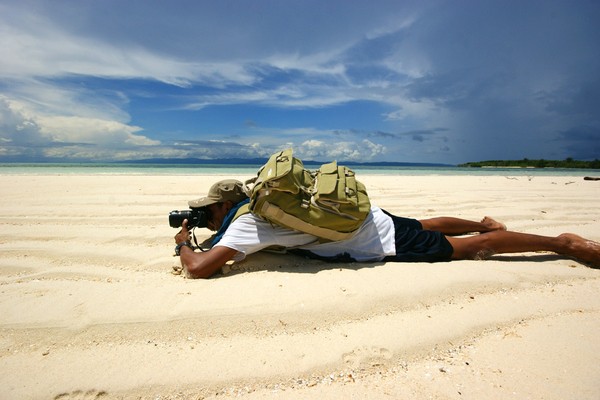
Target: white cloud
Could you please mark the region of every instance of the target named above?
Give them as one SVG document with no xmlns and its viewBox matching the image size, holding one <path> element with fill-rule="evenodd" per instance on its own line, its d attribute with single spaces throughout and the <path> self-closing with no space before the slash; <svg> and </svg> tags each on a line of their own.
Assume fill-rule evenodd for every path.
<svg viewBox="0 0 600 400">
<path fill-rule="evenodd" d="M 83 35 L 79 36 L 65 30 L 62 26 L 40 14 L 30 13 L 15 8 L 0 18 L 0 75 L 14 79 L 26 79 L 30 77 L 57 77 L 72 75 L 118 78 L 136 78 L 151 79 L 179 86 L 189 86 L 191 82 L 222 86 L 233 83 L 238 84 L 251 84 L 255 79 L 246 72 L 244 66 L 237 63 L 212 61 L 205 62 L 180 59 L 126 41 L 120 42 L 107 41 L 103 38 Z"/>
<path fill-rule="evenodd" d="M 22 105 L 18 104 L 0 96 L 0 135 L 4 143 L 9 143 L 13 145 L 23 145 L 32 144 L 37 141 L 44 142 L 50 141 L 50 138 L 43 135 L 37 121 L 24 111 Z"/>
<path fill-rule="evenodd" d="M 368 140 L 356 141 L 339 141 L 335 142 L 331 141 L 327 142 L 318 140 L 307 140 L 295 147 L 295 151 L 300 158 L 307 159 L 311 159 L 325 161 L 331 160 L 346 161 L 353 161 L 362 162 L 369 161 L 385 152 L 385 147 L 374 143 Z"/>
<path fill-rule="evenodd" d="M 3 97 L 11 100 L 12 105 L 26 115 L 65 116 L 76 116 L 119 121 L 125 123 L 131 118 L 124 109 L 130 100 L 122 91 L 94 90 L 75 83 L 58 84 L 36 79 L 26 79 L 18 81 L 11 81 L 7 88 Z"/>
<path fill-rule="evenodd" d="M 52 141 L 70 143 L 68 142 L 115 146 L 117 148 L 124 146 L 138 146 L 159 145 L 160 141 L 150 139 L 134 133 L 141 131 L 142 128 L 117 122 L 90 118 L 76 117 L 52 116 L 54 117 L 39 117 L 38 122 L 42 133 L 52 138 Z"/>
<path fill-rule="evenodd" d="M 273 55 L 264 59 L 264 62 L 267 66 L 284 70 L 298 70 L 304 73 L 337 77 L 343 76 L 346 71 L 345 65 L 338 60 L 343 53 L 343 49 L 336 48 L 329 51 L 305 55 L 301 55 L 297 53 L 293 54 L 281 54 Z"/>
<path fill-rule="evenodd" d="M 160 145 L 159 141 L 150 139 L 139 134 L 142 128 L 125 124 L 115 121 L 73 116 L 52 116 L 36 114 L 34 110 L 28 108 L 26 104 L 20 103 L 4 98 L 0 98 L 0 153 L 4 155 L 17 155 L 21 153 L 31 156 L 44 156 L 74 158 L 85 157 L 96 160 L 101 159 L 105 155 L 107 159 L 113 159 L 120 149 L 134 149 L 139 147 Z"/>
</svg>

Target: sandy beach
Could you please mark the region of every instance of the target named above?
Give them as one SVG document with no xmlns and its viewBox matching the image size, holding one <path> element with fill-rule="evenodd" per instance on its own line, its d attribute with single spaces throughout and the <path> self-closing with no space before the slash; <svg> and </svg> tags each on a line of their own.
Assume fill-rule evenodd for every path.
<svg viewBox="0 0 600 400">
<path fill-rule="evenodd" d="M 255 399 L 600 399 L 600 270 L 548 253 L 502 255 L 483 261 L 458 261 L 434 264 L 423 263 L 327 264 L 289 255 L 259 253 L 226 268 L 226 273 L 207 280 L 192 280 L 173 273 L 179 259 L 173 256 L 175 229 L 168 227 L 168 211 L 187 208 L 187 201 L 206 192 L 217 176 L 73 175 L 0 175 L 0 399 L 211 399 L 239 397 Z M 505 223 L 510 230 L 548 235 L 572 232 L 600 242 L 600 183 L 573 176 L 392 176 L 362 175 L 373 203 L 398 215 L 416 218 L 443 216 L 479 219 L 487 215 Z M 209 231 L 199 229 L 198 236 L 207 238 Z"/>
</svg>

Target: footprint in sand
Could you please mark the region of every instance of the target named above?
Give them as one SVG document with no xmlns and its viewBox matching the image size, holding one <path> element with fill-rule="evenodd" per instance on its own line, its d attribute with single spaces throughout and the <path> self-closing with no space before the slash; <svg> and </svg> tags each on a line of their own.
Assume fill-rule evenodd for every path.
<svg viewBox="0 0 600 400">
<path fill-rule="evenodd" d="M 365 347 L 359 347 L 348 353 L 343 354 L 342 358 L 344 363 L 352 367 L 358 367 L 364 364 L 369 364 L 372 366 L 383 364 L 386 360 L 390 360 L 393 354 L 389 349 L 372 346 L 370 347 L 363 346 Z"/>
<path fill-rule="evenodd" d="M 72 392 L 60 394 L 54 397 L 54 400 L 88 400 L 101 399 L 106 396 L 108 396 L 108 393 L 104 391 L 92 390 L 86 390 L 88 391 L 81 390 L 77 390 Z"/>
</svg>

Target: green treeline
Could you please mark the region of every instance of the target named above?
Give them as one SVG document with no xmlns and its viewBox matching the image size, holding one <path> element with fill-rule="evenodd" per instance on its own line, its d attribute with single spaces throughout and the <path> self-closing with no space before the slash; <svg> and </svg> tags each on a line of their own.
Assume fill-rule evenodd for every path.
<svg viewBox="0 0 600 400">
<path fill-rule="evenodd" d="M 475 162 L 470 162 L 458 165 L 460 167 L 474 167 L 478 168 L 487 167 L 510 167 L 533 168 L 566 168 L 589 169 L 600 169 L 600 160 L 596 159 L 592 161 L 581 161 L 570 158 L 563 160 L 543 160 L 545 159 L 532 160 L 525 158 L 521 160 L 494 160 Z"/>
</svg>

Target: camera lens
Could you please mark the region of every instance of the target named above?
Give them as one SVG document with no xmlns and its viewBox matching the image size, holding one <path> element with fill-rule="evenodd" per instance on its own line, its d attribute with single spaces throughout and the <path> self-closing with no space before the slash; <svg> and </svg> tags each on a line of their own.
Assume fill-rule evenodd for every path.
<svg viewBox="0 0 600 400">
<path fill-rule="evenodd" d="M 169 215 L 169 225 L 174 228 L 178 228 L 182 226 L 184 220 L 188 219 L 187 227 L 191 229 L 192 228 L 197 227 L 204 228 L 208 226 L 209 214 L 208 210 L 205 206 L 201 208 L 194 208 L 190 210 L 180 211 L 176 210 L 172 211 Z"/>
<path fill-rule="evenodd" d="M 174 228 L 178 228 L 182 226 L 184 219 L 188 219 L 189 222 L 192 213 L 190 210 L 180 211 L 175 210 L 170 212 L 169 217 L 169 225 Z"/>
</svg>

